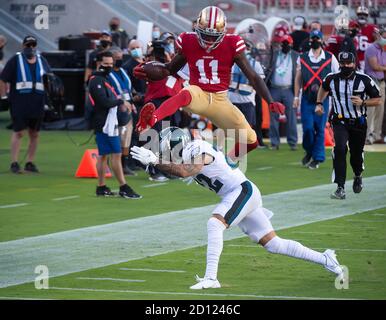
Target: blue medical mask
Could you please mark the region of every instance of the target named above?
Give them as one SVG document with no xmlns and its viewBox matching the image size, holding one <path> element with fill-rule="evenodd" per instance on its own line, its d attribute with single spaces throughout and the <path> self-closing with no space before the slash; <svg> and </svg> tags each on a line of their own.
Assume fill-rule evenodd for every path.
<svg viewBox="0 0 386 320">
<path fill-rule="evenodd" d="M 134 48 L 136 49 L 132 49 L 130 52 L 132 57 L 135 58 L 141 58 L 143 54 L 142 53 L 142 49 L 140 48 Z"/>
<path fill-rule="evenodd" d="M 174 54 L 175 52 L 174 44 L 172 43 L 170 43 L 165 46 L 165 51 L 170 54 Z"/>
<path fill-rule="evenodd" d="M 158 39 L 160 36 L 160 31 L 153 31 L 152 34 L 153 39 Z"/>
</svg>

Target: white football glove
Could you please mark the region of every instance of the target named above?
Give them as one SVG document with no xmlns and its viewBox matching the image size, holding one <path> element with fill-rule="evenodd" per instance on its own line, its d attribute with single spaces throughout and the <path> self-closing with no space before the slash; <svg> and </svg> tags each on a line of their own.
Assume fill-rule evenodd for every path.
<svg viewBox="0 0 386 320">
<path fill-rule="evenodd" d="M 130 153 L 132 156 L 132 158 L 137 160 L 142 163 L 142 164 L 147 166 L 150 165 L 154 165 L 158 163 L 158 158 L 152 151 L 147 149 L 143 147 L 139 147 L 135 146 L 131 148 L 131 152 Z"/>
</svg>

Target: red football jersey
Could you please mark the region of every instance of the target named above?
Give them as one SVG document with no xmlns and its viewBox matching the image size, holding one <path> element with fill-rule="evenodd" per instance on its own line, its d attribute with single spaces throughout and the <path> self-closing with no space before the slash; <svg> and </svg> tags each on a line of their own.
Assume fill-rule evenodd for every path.
<svg viewBox="0 0 386 320">
<path fill-rule="evenodd" d="M 375 40 L 373 34 L 376 28 L 377 27 L 373 24 L 367 24 L 363 26 L 361 26 L 360 33 L 361 35 L 366 36 L 367 36 L 368 42 L 369 43 L 373 43 Z"/>
<path fill-rule="evenodd" d="M 189 66 L 190 79 L 189 83 L 192 85 L 197 85 L 203 90 L 209 92 L 218 92 L 228 90 L 231 74 L 231 70 L 234 63 L 234 56 L 244 51 L 246 47 L 243 39 L 237 35 L 226 34 L 221 42 L 216 48 L 209 52 L 202 48 L 199 42 L 197 34 L 193 32 L 186 32 L 188 33 L 183 33 L 176 39 L 176 45 L 180 52 L 186 59 Z"/>
<path fill-rule="evenodd" d="M 365 57 L 365 51 L 366 51 L 369 44 L 369 40 L 367 35 L 364 35 L 360 33 L 358 33 L 355 37 L 355 39 L 357 39 L 358 46 L 357 47 L 357 54 L 358 60 L 361 64 L 364 63 Z"/>
</svg>

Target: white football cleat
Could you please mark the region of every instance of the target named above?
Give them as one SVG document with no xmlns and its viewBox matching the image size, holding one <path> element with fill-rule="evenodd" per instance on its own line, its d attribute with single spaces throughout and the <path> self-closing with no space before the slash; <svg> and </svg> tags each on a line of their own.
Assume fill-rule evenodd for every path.
<svg viewBox="0 0 386 320">
<path fill-rule="evenodd" d="M 191 286 L 190 289 L 194 290 L 198 290 L 212 288 L 221 288 L 221 286 L 218 280 L 215 280 L 207 278 L 201 278 L 197 275 L 196 274 L 195 278 L 197 282 L 196 284 Z"/>
<path fill-rule="evenodd" d="M 324 266 L 327 270 L 339 276 L 343 276 L 343 270 L 338 261 L 336 257 L 335 251 L 330 249 L 327 249 L 323 254 L 326 258 L 326 263 Z"/>
</svg>

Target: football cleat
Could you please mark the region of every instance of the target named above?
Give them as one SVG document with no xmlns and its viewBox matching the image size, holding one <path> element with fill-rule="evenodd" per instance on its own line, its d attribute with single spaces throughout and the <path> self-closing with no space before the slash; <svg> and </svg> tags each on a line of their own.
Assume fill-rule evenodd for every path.
<svg viewBox="0 0 386 320">
<path fill-rule="evenodd" d="M 336 191 L 331 194 L 330 197 L 332 199 L 344 200 L 346 198 L 346 194 L 344 188 L 339 186 Z"/>
<path fill-rule="evenodd" d="M 337 275 L 338 276 L 343 276 L 343 270 L 338 261 L 336 257 L 335 251 L 330 249 L 327 249 L 323 254 L 326 258 L 326 263 L 324 266 L 327 270 Z"/>
<path fill-rule="evenodd" d="M 221 288 L 221 286 L 218 280 L 217 279 L 215 280 L 207 278 L 201 278 L 197 275 L 196 274 L 195 278 L 197 282 L 196 284 L 191 286 L 190 289 L 195 290 L 199 290 L 213 288 Z"/>
<path fill-rule="evenodd" d="M 151 128 L 157 121 L 157 119 L 153 112 L 157 109 L 153 103 L 149 102 L 150 103 L 145 104 L 141 110 L 139 116 L 138 122 L 136 126 L 136 131 L 140 133 L 146 129 L 150 126 Z"/>
<path fill-rule="evenodd" d="M 354 176 L 353 187 L 353 192 L 356 193 L 360 193 L 362 191 L 363 185 L 362 180 L 362 176 Z"/>
</svg>

